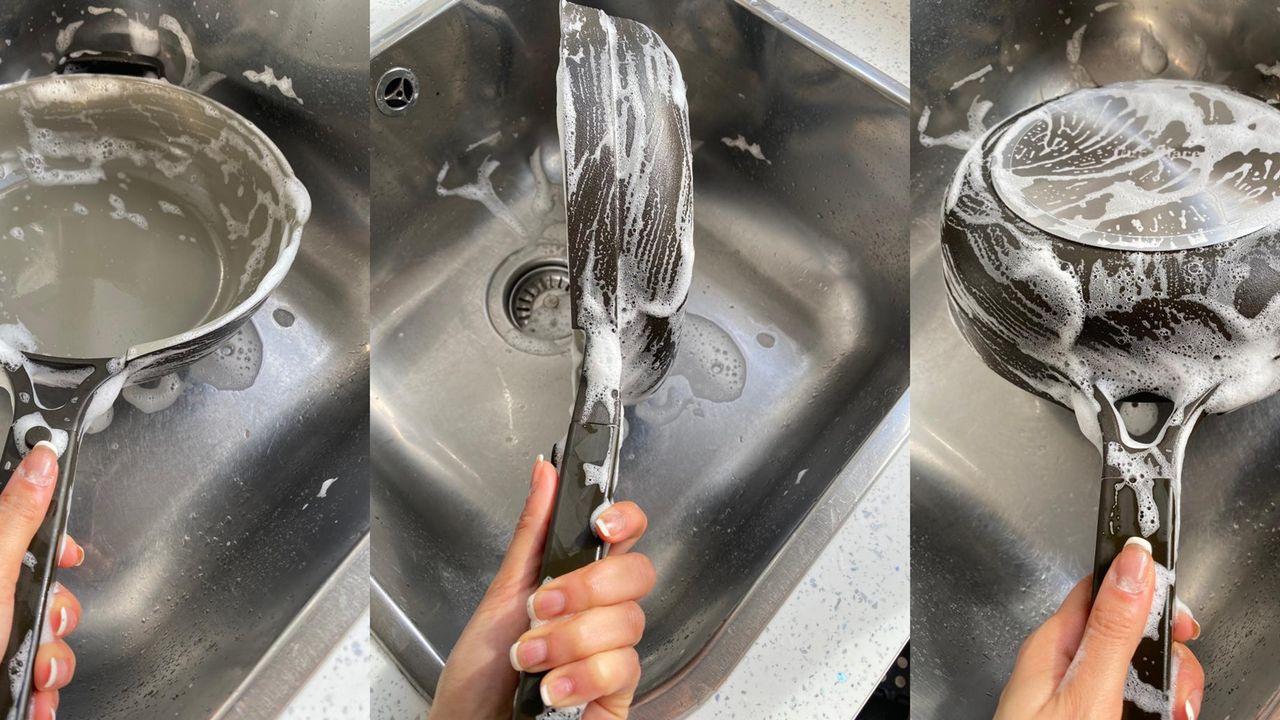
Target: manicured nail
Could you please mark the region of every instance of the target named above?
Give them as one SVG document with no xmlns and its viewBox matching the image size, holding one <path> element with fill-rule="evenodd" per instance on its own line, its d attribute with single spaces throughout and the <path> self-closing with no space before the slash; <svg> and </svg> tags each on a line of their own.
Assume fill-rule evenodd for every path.
<svg viewBox="0 0 1280 720">
<path fill-rule="evenodd" d="M 620 511 L 610 511 L 604 513 L 597 519 L 595 524 L 599 537 L 606 539 L 617 537 L 625 530 L 626 524 L 626 518 L 624 513 Z"/>
<path fill-rule="evenodd" d="M 512 644 L 509 650 L 509 661 L 514 670 L 522 673 L 525 669 L 520 665 L 518 657 L 519 642 L 517 642 Z"/>
<path fill-rule="evenodd" d="M 1202 701 L 1202 691 L 1197 690 L 1189 696 L 1185 703 L 1184 708 L 1187 720 L 1195 720 L 1197 713 Z"/>
<path fill-rule="evenodd" d="M 529 668 L 535 667 L 546 661 L 548 653 L 546 640 L 539 638 L 513 644 L 509 654 L 513 667 L 519 671 L 524 671 Z"/>
<path fill-rule="evenodd" d="M 53 484 L 56 479 L 57 456 L 56 449 L 49 443 L 42 441 L 36 444 L 36 448 L 43 446 L 50 448 L 50 453 L 36 453 L 34 448 L 26 457 L 17 469 L 16 475 L 30 484 L 39 487 L 47 487 Z"/>
<path fill-rule="evenodd" d="M 544 462 L 544 456 L 540 453 L 536 458 L 531 474 L 530 485 L 531 491 L 534 487 L 534 483 L 538 475 L 538 468 L 541 463 Z"/>
<path fill-rule="evenodd" d="M 53 689 L 59 677 L 59 661 L 55 658 L 51 658 L 49 662 L 50 670 L 49 676 L 44 686 L 44 690 Z"/>
<path fill-rule="evenodd" d="M 572 680 L 566 677 L 562 677 L 548 683 L 545 679 L 540 686 L 540 693 L 545 707 L 554 708 L 566 698 L 570 696 L 573 690 L 573 684 Z"/>
<path fill-rule="evenodd" d="M 528 607 L 531 620 L 546 620 L 556 617 L 564 611 L 566 604 L 566 598 L 563 592 L 556 590 L 537 591 L 531 596 Z"/>
<path fill-rule="evenodd" d="M 1152 560 L 1150 543 L 1141 537 L 1132 537 L 1125 544 L 1124 548 L 1114 562 L 1112 571 L 1115 585 L 1124 592 L 1135 594 L 1141 593 L 1145 589 L 1147 574 Z M 1129 546 L 1137 546 L 1140 550 L 1129 550 Z"/>
<path fill-rule="evenodd" d="M 55 635 L 60 638 L 65 636 L 68 624 L 68 614 L 65 606 L 59 609 L 59 621 L 58 625 L 55 629 Z"/>
</svg>

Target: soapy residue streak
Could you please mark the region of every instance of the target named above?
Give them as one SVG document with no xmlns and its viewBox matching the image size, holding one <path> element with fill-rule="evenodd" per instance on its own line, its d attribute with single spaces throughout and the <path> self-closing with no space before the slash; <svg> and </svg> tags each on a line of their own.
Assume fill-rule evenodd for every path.
<svg viewBox="0 0 1280 720">
<path fill-rule="evenodd" d="M 292 99 L 302 105 L 303 101 L 295 92 L 293 88 L 293 82 L 290 77 L 281 75 L 277 77 L 271 66 L 264 66 L 264 71 L 245 70 L 242 75 L 252 82 L 259 83 L 277 89 L 284 97 Z"/>
<path fill-rule="evenodd" d="M 749 143 L 743 135 L 740 134 L 733 138 L 722 137 L 721 142 L 731 148 L 737 149 L 746 152 L 756 159 L 771 165 L 771 161 L 766 158 L 758 143 Z"/>
<path fill-rule="evenodd" d="M 926 132 L 931 116 L 931 108 L 926 106 L 922 111 L 917 126 L 918 140 L 923 147 L 945 146 L 963 150 L 968 150 L 981 140 L 986 131 L 985 117 L 994 105 L 991 101 L 982 100 L 980 96 L 975 96 L 966 115 L 967 123 L 966 129 L 957 131 L 941 136 L 930 136 Z"/>
<path fill-rule="evenodd" d="M 1269 66 L 1260 63 L 1255 66 L 1258 71 L 1264 75 L 1267 76 L 1280 78 L 1280 61 L 1271 66 Z"/>
<path fill-rule="evenodd" d="M 323 481 L 317 495 L 318 498 L 326 498 L 329 488 L 338 480 L 337 476 Z"/>
<path fill-rule="evenodd" d="M 478 202 L 505 224 L 519 237 L 524 237 L 526 233 L 525 227 L 508 205 L 498 197 L 491 181 L 491 175 L 500 165 L 499 161 L 486 157 L 480 165 L 476 181 L 450 188 L 444 187 L 444 181 L 449 172 L 450 161 L 444 162 L 436 178 L 437 184 L 436 191 L 439 196 L 455 196 Z"/>
<path fill-rule="evenodd" d="M 950 91 L 954 91 L 968 83 L 980 79 L 993 70 L 993 64 L 987 64 L 986 66 L 962 78 L 951 85 Z"/>
</svg>

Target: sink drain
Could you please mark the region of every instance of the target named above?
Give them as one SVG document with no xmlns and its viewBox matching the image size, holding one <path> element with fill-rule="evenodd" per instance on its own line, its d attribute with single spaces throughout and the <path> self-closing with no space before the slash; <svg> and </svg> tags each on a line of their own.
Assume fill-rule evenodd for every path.
<svg viewBox="0 0 1280 720">
<path fill-rule="evenodd" d="M 564 245 L 547 243 L 527 247 L 506 258 L 496 270 L 490 281 L 487 308 L 490 320 L 495 329 L 510 345 L 522 351 L 539 355 L 550 355 L 564 352 L 570 347 L 573 335 L 568 265 L 563 257 Z"/>
<path fill-rule="evenodd" d="M 569 290 L 568 266 L 560 261 L 535 267 L 525 272 L 514 284 L 509 294 L 508 311 L 510 318 L 516 327 L 527 334 L 558 340 L 572 335 Z"/>
<path fill-rule="evenodd" d="M 375 101 L 379 110 L 385 115 L 392 116 L 403 113 L 416 103 L 418 96 L 418 82 L 415 75 L 411 70 L 404 68 L 394 68 L 383 74 L 378 83 L 375 94 Z"/>
</svg>

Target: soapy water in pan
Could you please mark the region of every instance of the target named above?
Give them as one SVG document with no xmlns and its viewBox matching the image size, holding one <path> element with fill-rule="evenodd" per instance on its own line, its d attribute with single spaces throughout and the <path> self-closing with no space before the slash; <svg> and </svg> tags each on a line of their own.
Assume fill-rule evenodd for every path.
<svg viewBox="0 0 1280 720">
<path fill-rule="evenodd" d="M 225 267 L 224 232 L 217 233 L 196 209 L 166 186 L 147 179 L 134 179 L 122 173 L 122 177 L 97 184 L 33 188 L 28 180 L 16 182 L 0 192 L 0 204 L 7 223 L 23 232 L 20 239 L 11 232 L 0 240 L 0 325 L 22 321 L 42 353 L 67 357 L 110 357 L 133 345 L 184 332 L 217 314 Z M 162 211 L 162 205 L 179 210 L 180 214 Z"/>
</svg>

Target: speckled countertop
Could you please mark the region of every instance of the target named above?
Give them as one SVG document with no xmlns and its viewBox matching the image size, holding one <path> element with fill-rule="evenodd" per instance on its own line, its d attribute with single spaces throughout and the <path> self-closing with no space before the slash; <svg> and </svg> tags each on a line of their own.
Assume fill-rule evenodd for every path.
<svg viewBox="0 0 1280 720">
<path fill-rule="evenodd" d="M 908 458 L 905 447 L 898 452 L 747 653 L 710 701 L 689 716 L 692 720 L 771 719 L 851 720 L 892 662 L 909 633 L 909 575 Z M 773 5 L 905 85 L 909 85 L 909 0 L 773 0 Z M 375 642 L 363 645 L 372 689 L 371 711 L 373 720 L 424 720 L 428 707 Z M 371 0 L 371 34 L 375 35 L 422 0 Z M 898 588 L 901 592 L 885 592 L 893 601 L 867 595 L 862 588 Z"/>
</svg>

